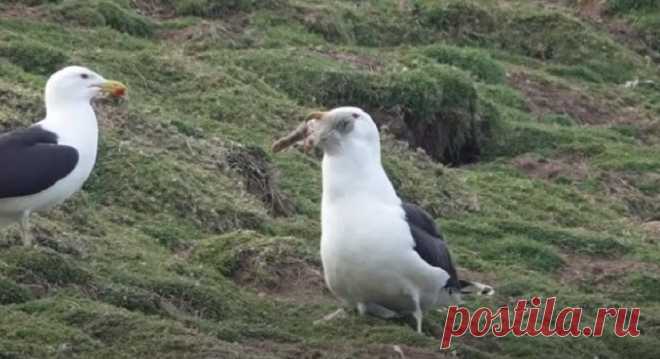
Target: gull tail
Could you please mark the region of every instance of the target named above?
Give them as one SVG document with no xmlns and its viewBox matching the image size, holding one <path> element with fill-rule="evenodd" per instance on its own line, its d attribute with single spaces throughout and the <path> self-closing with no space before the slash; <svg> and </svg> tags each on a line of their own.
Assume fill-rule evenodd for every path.
<svg viewBox="0 0 660 359">
<path fill-rule="evenodd" d="M 464 280 L 460 280 L 460 290 L 461 294 L 468 295 L 479 295 L 492 296 L 495 292 L 492 286 L 477 282 Z"/>
</svg>

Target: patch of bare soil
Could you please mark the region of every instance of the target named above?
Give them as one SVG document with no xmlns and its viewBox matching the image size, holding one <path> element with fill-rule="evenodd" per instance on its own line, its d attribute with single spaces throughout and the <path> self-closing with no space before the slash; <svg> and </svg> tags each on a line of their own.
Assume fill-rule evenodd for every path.
<svg viewBox="0 0 660 359">
<path fill-rule="evenodd" d="M 326 288 L 321 268 L 301 258 L 283 253 L 279 253 L 275 264 L 256 251 L 245 251 L 240 254 L 238 269 L 233 273 L 232 278 L 239 285 L 253 288 L 262 296 L 269 295 L 285 301 L 296 302 L 300 301 L 305 303 L 314 302 L 326 302 L 332 299 Z"/>
<path fill-rule="evenodd" d="M 600 22 L 606 10 L 607 0 L 533 0 L 537 3 L 548 8 L 555 8 L 560 7 L 564 9 L 569 8 L 570 10 L 574 10 L 575 14 L 582 18 L 594 20 Z"/>
<path fill-rule="evenodd" d="M 639 125 L 640 130 L 636 137 L 640 140 L 647 145 L 655 145 L 660 144 L 660 119 L 656 119 Z"/>
<path fill-rule="evenodd" d="M 627 274 L 643 271 L 649 271 L 656 272 L 660 271 L 660 266 L 651 263 L 612 258 L 602 259 L 595 259 L 594 257 L 571 255 L 564 255 L 565 265 L 560 274 L 562 280 L 571 284 L 575 284 L 594 289 L 601 288 L 616 292 L 615 286 L 625 288 L 623 281 Z"/>
<path fill-rule="evenodd" d="M 623 173 L 603 172 L 599 181 L 603 185 L 608 196 L 621 200 L 626 206 L 631 216 L 641 222 L 654 221 L 660 220 L 660 199 L 658 195 L 654 196 L 645 193 L 638 187 L 648 185 L 644 183 L 651 183 L 660 181 L 652 174 L 629 174 Z"/>
<path fill-rule="evenodd" d="M 529 75 L 524 72 L 516 72 L 509 75 L 509 84 L 520 91 L 526 96 L 529 107 L 532 113 L 540 117 L 550 114 L 567 114 L 581 123 L 591 125 L 630 122 L 629 116 L 635 116 L 630 113 L 621 113 L 615 109 L 610 108 L 604 103 L 600 102 L 581 91 Z"/>
<path fill-rule="evenodd" d="M 524 154 L 511 160 L 512 165 L 530 178 L 553 181 L 558 180 L 582 181 L 592 178 L 596 178 L 597 182 L 602 184 L 602 189 L 607 196 L 621 202 L 626 208 L 630 218 L 641 225 L 649 233 L 650 239 L 660 238 L 660 200 L 660 196 L 644 192 L 644 188 L 653 187 L 660 183 L 660 175 L 651 173 L 634 173 L 610 172 L 595 170 L 582 158 L 573 156 L 553 159 L 541 158 L 533 154 Z"/>
<path fill-rule="evenodd" d="M 380 70 L 383 66 L 382 62 L 374 58 L 370 57 L 366 55 L 344 52 L 331 49 L 326 49 L 324 50 L 316 50 L 316 52 L 326 57 L 349 64 L 351 66 L 356 69 L 365 70 L 376 72 Z"/>
<path fill-rule="evenodd" d="M 616 41 L 640 54 L 648 57 L 648 59 L 652 60 L 656 63 L 660 63 L 660 54 L 650 46 L 645 39 L 644 35 L 635 30 L 630 24 L 624 20 L 617 18 L 607 13 L 607 0 L 578 0 L 578 16 L 586 20 L 595 25 L 600 26 L 609 33 Z"/>
<path fill-rule="evenodd" d="M 25 18 L 40 19 L 46 17 L 47 14 L 38 7 L 32 7 L 28 6 L 18 3 L 14 3 L 6 5 L 0 4 L 0 18 Z"/>
<path fill-rule="evenodd" d="M 527 175 L 532 178 L 548 180 L 553 180 L 561 178 L 569 179 L 577 181 L 583 180 L 589 177 L 590 170 L 587 163 L 583 159 L 577 158 L 549 159 L 543 158 L 539 158 L 533 155 L 525 154 L 512 159 L 512 164 Z"/>
<path fill-rule="evenodd" d="M 657 64 L 660 63 L 660 53 L 659 53 L 648 45 L 645 40 L 644 35 L 635 30 L 630 24 L 622 20 L 614 19 L 608 19 L 606 26 L 609 32 L 615 40 L 621 44 L 646 57 L 650 61 L 652 61 Z"/>
<path fill-rule="evenodd" d="M 630 48 L 640 54 L 646 56 L 658 64 L 660 61 L 660 54 L 651 47 L 646 41 L 644 35 L 633 29 L 630 23 L 614 17 L 607 13 L 607 0 L 578 0 L 578 15 L 582 18 L 596 25 L 601 25 L 618 42 L 624 46 Z"/>
<path fill-rule="evenodd" d="M 604 11 L 606 7 L 606 0 L 577 0 L 578 13 L 580 17 L 591 19 L 598 21 L 601 21 Z"/>
<path fill-rule="evenodd" d="M 223 35 L 227 32 L 226 28 L 219 23 L 209 21 L 201 20 L 194 25 L 179 29 L 175 29 L 163 32 L 159 35 L 165 39 L 175 42 L 190 41 L 197 41 L 201 39 L 212 38 Z"/>
<path fill-rule="evenodd" d="M 243 35 L 245 30 L 249 24 L 249 16 L 246 14 L 237 14 L 223 18 L 222 21 L 218 20 L 199 20 L 193 25 L 181 29 L 177 29 L 161 32 L 160 37 L 164 39 L 175 42 L 183 42 L 195 44 L 206 43 L 212 44 L 216 42 L 225 43 L 238 42 Z"/>
<path fill-rule="evenodd" d="M 334 344 L 331 346 L 310 346 L 303 344 L 290 344 L 278 343 L 270 341 L 249 342 L 248 344 L 255 354 L 260 353 L 267 353 L 281 358 L 302 359 L 348 358 L 383 359 L 400 359 L 404 358 L 415 359 L 435 359 L 448 358 L 451 356 L 438 350 L 417 348 L 403 345 L 399 345 L 395 349 L 395 345 L 375 344 L 370 344 L 359 348 Z"/>
<path fill-rule="evenodd" d="M 645 41 L 643 35 L 634 30 L 630 24 L 607 13 L 607 0 L 534 0 L 538 3 L 546 5 L 550 7 L 559 7 L 572 9 L 577 16 L 595 26 L 601 28 L 606 31 L 619 43 L 624 46 L 629 48 L 642 55 L 647 56 L 656 63 L 660 63 L 660 54 L 649 46 Z"/>
<path fill-rule="evenodd" d="M 137 9 L 139 13 L 146 16 L 153 17 L 161 19 L 169 19 L 175 17 L 176 15 L 175 9 L 171 6 L 164 4 L 162 0 L 132 0 L 131 2 L 133 6 Z"/>
<path fill-rule="evenodd" d="M 642 228 L 647 232 L 650 237 L 650 239 L 654 241 L 655 242 L 660 242 L 660 221 L 652 221 L 642 224 Z"/>
<path fill-rule="evenodd" d="M 610 258 L 602 260 L 595 259 L 592 257 L 586 257 L 571 255 L 567 255 L 564 259 L 566 264 L 561 274 L 562 279 L 571 282 L 582 282 L 597 285 L 605 280 L 609 281 L 611 276 L 637 270 L 644 265 L 643 263 Z"/>
</svg>

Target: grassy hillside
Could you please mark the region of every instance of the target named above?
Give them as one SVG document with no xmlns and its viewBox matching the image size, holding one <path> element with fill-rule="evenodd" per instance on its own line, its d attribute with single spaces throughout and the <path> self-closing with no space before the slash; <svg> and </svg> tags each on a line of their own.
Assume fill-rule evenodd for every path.
<svg viewBox="0 0 660 359">
<path fill-rule="evenodd" d="M 82 64 L 129 85 L 129 101 L 97 104 L 103 135 L 97 167 L 83 191 L 60 208 L 34 218 L 38 249 L 19 247 L 17 229 L 0 234 L 0 358 L 399 358 L 392 345 L 400 345 L 408 358 L 433 358 L 456 355 L 467 358 L 545 357 L 550 358 L 660 358 L 660 55 L 660 2 L 652 0 L 467 0 L 261 0 L 0 0 L 0 132 L 29 124 L 43 117 L 42 90 L 48 75 L 66 64 Z M 558 296 L 560 305 L 583 306 L 590 317 L 599 306 L 641 306 L 640 338 L 500 338 L 457 338 L 451 353 L 438 350 L 444 315 L 436 312 L 425 317 L 425 335 L 415 334 L 410 320 L 390 321 L 355 316 L 316 326 L 312 323 L 338 306 L 323 284 L 319 255 L 320 161 L 293 150 L 273 157 L 269 143 L 297 125 L 307 111 L 341 104 L 357 105 L 370 111 L 382 127 L 385 166 L 402 197 L 424 206 L 442 226 L 463 275 L 496 286 L 496 296 L 467 300 L 467 307 L 498 307 L 532 295 Z"/>
</svg>

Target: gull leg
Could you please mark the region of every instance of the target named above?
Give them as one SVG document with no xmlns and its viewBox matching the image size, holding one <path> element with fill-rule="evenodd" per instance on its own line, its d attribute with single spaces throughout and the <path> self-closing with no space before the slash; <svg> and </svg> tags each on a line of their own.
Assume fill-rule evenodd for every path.
<svg viewBox="0 0 660 359">
<path fill-rule="evenodd" d="M 342 318 L 346 316 L 346 312 L 342 307 L 334 312 L 331 313 L 318 320 L 314 321 L 313 325 L 316 325 L 327 322 L 331 321 L 338 318 Z"/>
<path fill-rule="evenodd" d="M 30 229 L 29 216 L 30 218 L 30 211 L 24 211 L 21 217 L 21 221 L 20 221 L 22 236 L 23 245 L 26 247 L 31 247 L 32 245 L 32 239 Z"/>
<path fill-rule="evenodd" d="M 406 357 L 403 351 L 399 345 L 394 345 L 393 348 L 394 351 L 399 354 L 401 359 L 406 359 Z"/>
<path fill-rule="evenodd" d="M 416 321 L 417 328 L 417 332 L 421 334 L 422 332 L 422 328 L 423 314 L 420 306 L 419 299 L 416 295 L 413 298 L 415 305 L 415 310 L 413 313 L 413 315 Z"/>
<path fill-rule="evenodd" d="M 357 308 L 358 312 L 360 316 L 365 316 L 367 313 L 367 305 L 363 303 L 358 303 Z"/>
<path fill-rule="evenodd" d="M 421 334 L 422 332 L 422 325 L 423 315 L 420 309 L 417 309 L 413 314 L 416 320 L 417 328 L 416 327 L 417 332 Z"/>
</svg>

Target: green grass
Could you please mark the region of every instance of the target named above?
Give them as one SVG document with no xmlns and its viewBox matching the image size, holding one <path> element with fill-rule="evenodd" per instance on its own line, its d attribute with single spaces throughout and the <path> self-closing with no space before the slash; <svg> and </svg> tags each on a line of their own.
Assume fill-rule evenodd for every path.
<svg viewBox="0 0 660 359">
<path fill-rule="evenodd" d="M 638 1 L 626 0 L 609 0 L 607 3 L 607 9 L 609 13 L 622 16 L 627 19 L 631 26 L 637 33 L 641 40 L 652 49 L 657 52 L 660 48 L 660 42 L 657 40 L 660 33 L 660 2 L 653 0 L 642 0 Z"/>
<path fill-rule="evenodd" d="M 151 20 L 136 13 L 128 8 L 128 2 L 124 1 L 104 1 L 106 0 L 92 1 L 64 0 L 55 10 L 55 16 L 73 24 L 83 26 L 107 26 L 118 31 L 132 35 L 142 37 L 147 37 L 153 34 L 154 30 L 154 24 Z"/>
<path fill-rule="evenodd" d="M 67 64 L 70 60 L 65 53 L 41 42 L 29 39 L 23 39 L 17 37 L 10 40 L 6 43 L 0 46 L 0 55 L 4 57 L 7 61 L 18 66 L 26 71 L 35 73 L 44 76 L 48 75 Z"/>
<path fill-rule="evenodd" d="M 31 293 L 26 289 L 17 285 L 14 281 L 4 278 L 0 278 L 0 304 L 5 305 L 24 302 L 28 301 L 32 299 Z"/>
<path fill-rule="evenodd" d="M 620 12 L 628 12 L 634 10 L 655 10 L 660 9 L 660 3 L 656 0 L 607 0 L 607 7 L 613 11 Z"/>
<path fill-rule="evenodd" d="M 505 75 L 505 71 L 502 65 L 492 59 L 488 53 L 482 50 L 466 48 L 462 48 L 447 46 L 433 46 L 423 50 L 423 54 L 438 62 L 455 66 L 469 72 L 477 78 L 485 82 L 495 84 L 503 82 Z"/>
<path fill-rule="evenodd" d="M 401 8 L 398 0 L 332 1 L 309 0 L 235 1 L 182 0 L 94 1 L 63 0 L 0 4 L 0 130 L 34 123 L 44 115 L 41 98 L 47 75 L 66 64 L 82 64 L 129 85 L 129 101 L 98 104 L 102 133 L 98 163 L 82 192 L 64 204 L 33 219 L 39 249 L 20 248 L 17 228 L 3 229 L 0 239 L 0 358 L 103 358 L 300 357 L 365 358 L 393 356 L 392 345 L 402 345 L 407 357 L 436 356 L 444 314 L 428 313 L 423 336 L 413 332 L 411 318 L 390 321 L 354 316 L 315 326 L 311 323 L 336 309 L 338 303 L 324 286 L 319 255 L 321 170 L 320 159 L 292 150 L 274 156 L 268 151 L 272 141 L 297 125 L 308 111 L 355 104 L 371 112 L 382 127 L 384 166 L 400 196 L 425 208 L 442 227 L 459 267 L 471 279 L 493 284 L 497 294 L 490 298 L 466 298 L 466 307 L 496 307 L 533 295 L 558 296 L 561 304 L 585 307 L 591 316 L 599 305 L 641 306 L 643 335 L 639 338 L 456 338 L 454 349 L 458 356 L 486 358 L 658 357 L 658 263 L 660 255 L 657 235 L 642 229 L 643 222 L 660 220 L 660 133 L 657 129 L 660 99 L 654 86 L 625 89 L 620 85 L 635 78 L 659 81 L 655 65 L 606 31 L 561 6 L 545 7 L 538 2 L 493 0 L 409 1 Z M 610 1 L 603 21 L 627 19 L 647 44 L 657 40 L 657 2 Z M 554 105 L 559 98 L 578 109 L 585 97 L 613 112 L 612 123 L 586 124 L 575 110 Z M 523 72 L 543 85 L 532 100 L 514 75 Z M 544 100 L 552 111 L 538 110 Z M 546 175 L 559 165 L 558 176 Z"/>
</svg>

